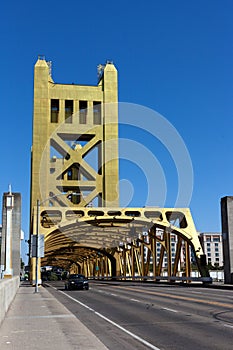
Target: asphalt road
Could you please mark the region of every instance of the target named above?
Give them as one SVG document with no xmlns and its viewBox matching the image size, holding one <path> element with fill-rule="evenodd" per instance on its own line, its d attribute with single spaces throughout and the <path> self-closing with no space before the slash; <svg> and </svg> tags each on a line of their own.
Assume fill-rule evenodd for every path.
<svg viewBox="0 0 233 350">
<path fill-rule="evenodd" d="M 94 281 L 90 283 L 90 291 L 64 291 L 64 282 L 48 282 L 47 287 L 52 294 L 61 302 L 105 344 L 111 350 L 133 350 L 138 349 L 171 350 L 233 350 L 233 290 L 223 290 L 194 287 L 152 285 L 127 283 L 109 283 Z"/>
</svg>

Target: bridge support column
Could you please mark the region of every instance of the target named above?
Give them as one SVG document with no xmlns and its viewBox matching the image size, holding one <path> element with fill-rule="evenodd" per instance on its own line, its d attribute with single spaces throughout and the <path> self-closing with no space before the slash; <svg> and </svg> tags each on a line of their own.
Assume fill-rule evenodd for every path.
<svg viewBox="0 0 233 350">
<path fill-rule="evenodd" d="M 221 199 L 221 210 L 222 230 L 223 246 L 224 266 L 224 282 L 229 284 L 233 284 L 233 196 L 228 196 Z"/>
<path fill-rule="evenodd" d="M 21 195 L 18 193 L 12 193 L 9 187 L 9 192 L 3 194 L 2 222 L 2 241 L 0 247 L 1 248 L 0 255 L 0 260 L 1 268 L 0 273 L 2 273 L 5 278 L 9 278 L 20 275 L 20 250 L 21 228 Z"/>
</svg>

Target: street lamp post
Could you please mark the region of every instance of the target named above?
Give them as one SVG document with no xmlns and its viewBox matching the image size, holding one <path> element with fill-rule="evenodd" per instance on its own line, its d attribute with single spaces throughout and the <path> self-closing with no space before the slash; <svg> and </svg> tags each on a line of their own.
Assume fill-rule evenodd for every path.
<svg viewBox="0 0 233 350">
<path fill-rule="evenodd" d="M 38 293 L 38 282 L 39 270 L 38 272 L 39 266 L 39 223 L 40 225 L 39 220 L 40 206 L 40 202 L 41 201 L 37 200 L 37 215 L 36 232 L 36 273 L 35 280 L 36 278 L 35 287 L 35 293 Z"/>
<path fill-rule="evenodd" d="M 39 281 L 38 283 L 39 271 L 39 234 L 40 220 L 39 215 L 40 217 L 40 205 L 49 200 L 60 196 L 64 196 L 64 193 L 59 193 L 61 194 L 51 196 L 47 198 L 41 202 L 40 201 L 38 198 L 37 203 L 37 213 L 36 232 L 36 261 L 35 282 L 35 293 L 38 293 L 38 289 Z M 74 192 L 71 194 L 78 195 L 78 193 Z"/>
</svg>

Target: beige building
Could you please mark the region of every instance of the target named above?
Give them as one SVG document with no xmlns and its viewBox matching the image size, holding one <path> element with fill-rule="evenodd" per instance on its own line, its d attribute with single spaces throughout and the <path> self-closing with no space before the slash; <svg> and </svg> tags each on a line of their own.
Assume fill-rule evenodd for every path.
<svg viewBox="0 0 233 350">
<path fill-rule="evenodd" d="M 213 266 L 223 266 L 224 262 L 223 261 L 223 255 L 222 238 L 222 234 L 217 232 L 204 232 L 200 234 L 203 240 L 204 249 L 205 255 L 206 253 L 207 264 L 211 264 Z"/>
</svg>

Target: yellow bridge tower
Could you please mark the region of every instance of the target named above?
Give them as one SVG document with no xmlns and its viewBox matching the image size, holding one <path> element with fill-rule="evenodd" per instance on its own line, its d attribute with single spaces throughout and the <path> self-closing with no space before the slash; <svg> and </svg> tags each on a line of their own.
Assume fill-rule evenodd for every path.
<svg viewBox="0 0 233 350">
<path fill-rule="evenodd" d="M 94 86 L 54 83 L 51 73 L 51 63 L 46 61 L 44 57 L 39 57 L 35 65 L 34 78 L 34 96 L 33 137 L 31 171 L 31 235 L 42 234 L 45 239 L 45 254 L 41 261 L 42 265 L 57 265 L 73 271 L 85 273 L 88 277 L 117 278 L 151 278 L 155 280 L 166 278 L 172 281 L 183 277 L 190 282 L 191 270 L 191 253 L 193 253 L 201 276 L 205 278 L 204 255 L 190 212 L 188 208 L 119 208 L 119 200 L 118 121 L 118 80 L 117 71 L 112 61 L 98 67 L 98 84 Z M 31 258 L 33 284 L 36 279 L 36 258 Z"/>
</svg>

